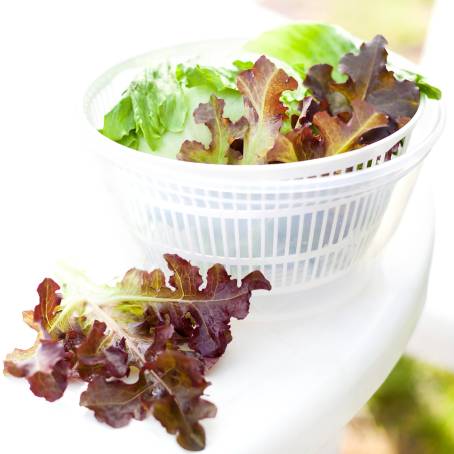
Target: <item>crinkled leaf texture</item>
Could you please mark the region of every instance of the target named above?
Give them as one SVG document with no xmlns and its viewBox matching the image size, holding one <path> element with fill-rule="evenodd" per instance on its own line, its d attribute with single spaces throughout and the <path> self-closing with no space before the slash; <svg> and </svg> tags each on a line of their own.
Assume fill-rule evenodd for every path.
<svg viewBox="0 0 454 454">
<path fill-rule="evenodd" d="M 198 360 L 177 351 L 166 351 L 158 356 L 155 361 L 151 362 L 147 367 L 161 377 L 167 388 L 171 390 L 175 398 L 166 393 L 158 398 L 153 408 L 153 413 L 169 433 L 176 434 L 178 442 L 186 449 L 196 451 L 202 449 L 205 445 L 205 432 L 198 420 L 214 417 L 216 413 L 216 407 L 211 403 L 201 398 L 205 389 L 209 384 L 203 377 L 203 364 Z"/>
<path fill-rule="evenodd" d="M 37 289 L 39 297 L 39 303 L 35 308 L 33 312 L 33 320 L 41 329 L 42 334 L 48 333 L 52 325 L 52 322 L 58 310 L 62 298 L 56 293 L 60 288 L 58 284 L 50 278 L 45 278 L 40 284 Z"/>
<path fill-rule="evenodd" d="M 68 380 L 68 363 L 63 345 L 48 332 L 59 306 L 61 299 L 56 293 L 60 287 L 51 279 L 45 278 L 38 287 L 39 302 L 33 311 L 23 311 L 24 322 L 37 332 L 36 340 L 33 346 L 26 350 L 16 349 L 5 358 L 4 367 L 5 372 L 16 377 L 26 378 L 30 385 L 31 391 L 37 396 L 52 402 L 60 398 L 66 389 Z"/>
<path fill-rule="evenodd" d="M 283 120 L 286 116 L 286 108 L 280 99 L 284 91 L 297 89 L 298 85 L 297 81 L 282 70 L 264 56 L 258 59 L 253 68 L 240 73 L 237 79 L 237 85 L 244 98 L 247 119 L 249 123 L 249 127 L 245 135 L 244 142 L 243 156 L 240 164 L 262 164 L 266 162 L 266 154 L 273 146 L 282 124 Z"/>
<path fill-rule="evenodd" d="M 224 100 L 218 98 L 214 95 L 211 95 L 209 103 L 201 104 L 194 112 L 194 119 L 197 124 L 205 124 L 211 132 L 211 142 L 207 149 L 201 142 L 185 140 L 182 145 L 177 159 L 188 161 L 217 164 L 227 164 L 232 163 L 238 159 L 238 151 L 232 148 L 232 144 L 235 140 L 242 139 L 248 127 L 248 123 L 245 117 L 241 117 L 238 121 L 234 123 L 229 119 L 224 117 Z"/>
<path fill-rule="evenodd" d="M 230 318 L 244 319 L 248 314 L 251 291 L 260 289 L 271 290 L 270 284 L 259 271 L 253 271 L 244 278 L 239 287 L 236 281 L 229 276 L 223 266 L 218 264 L 212 266 L 207 273 L 206 286 L 201 290 L 203 280 L 198 268 L 176 255 L 166 254 L 165 258 L 170 269 L 173 273 L 169 281 L 171 287 L 166 285 L 163 274 L 159 269 L 149 273 L 134 269 L 128 272 L 119 285 L 120 289 L 132 295 L 139 294 L 145 302 L 147 298 L 154 303 L 148 305 L 144 320 L 152 326 L 159 326 L 169 321 L 173 326 L 180 342 L 184 341 L 192 349 L 205 358 L 217 358 L 222 355 L 231 339 Z"/>
<path fill-rule="evenodd" d="M 325 145 L 320 135 L 314 135 L 312 128 L 309 126 L 303 126 L 290 131 L 286 134 L 279 134 L 272 149 L 267 154 L 267 159 L 268 163 L 288 163 L 320 158 L 325 156 Z"/>
<path fill-rule="evenodd" d="M 37 397 L 42 397 L 51 402 L 60 398 L 63 394 L 67 386 L 68 380 L 68 364 L 64 347 L 60 342 L 48 338 L 40 324 L 33 320 L 33 316 L 31 311 L 25 311 L 23 314 L 24 321 L 30 326 L 37 331 L 37 338 L 34 345 L 30 348 L 25 350 L 20 349 L 16 349 L 5 358 L 4 365 L 4 371 L 13 376 L 21 378 L 26 378 L 30 385 L 31 390 Z"/>
<path fill-rule="evenodd" d="M 276 163 L 295 162 L 320 158 L 325 156 L 325 144 L 323 139 L 320 134 L 314 134 L 313 120 L 316 113 L 328 110 L 328 103 L 324 100 L 319 102 L 311 96 L 307 96 L 299 104 L 297 114 L 293 115 L 291 119 L 292 129 L 285 134 L 281 132 L 278 136 L 273 147 L 267 154 L 267 163 Z"/>
<path fill-rule="evenodd" d="M 378 128 L 382 128 L 388 126 L 388 119 L 386 115 L 377 111 L 369 104 L 364 101 L 358 100 L 352 101 L 352 115 L 350 120 L 346 123 L 337 116 L 331 116 L 326 112 L 320 112 L 314 115 L 314 124 L 318 129 L 324 139 L 326 156 L 330 156 L 348 151 L 354 149 L 364 135 Z"/>
<path fill-rule="evenodd" d="M 109 381 L 102 377 L 98 377 L 89 383 L 87 390 L 81 394 L 80 404 L 94 411 L 96 418 L 114 427 L 121 427 L 127 425 L 131 419 L 143 420 L 152 412 L 170 434 L 177 434 L 177 440 L 182 447 L 192 451 L 199 451 L 205 447 L 205 431 L 198 421 L 216 416 L 216 407 L 201 397 L 209 384 L 204 377 L 204 367 L 201 361 L 176 350 L 167 350 L 162 352 L 153 360 L 147 362 L 141 370 L 137 381 L 131 384 L 119 380 Z M 159 383 L 155 377 L 160 377 Z"/>
<path fill-rule="evenodd" d="M 230 326 L 231 318 L 243 319 L 248 315 L 251 292 L 258 289 L 270 290 L 270 284 L 258 270 L 251 273 L 239 283 L 230 277 L 222 265 L 214 265 L 208 270 L 205 287 L 199 269 L 177 255 L 164 255 L 172 275 L 167 282 L 164 272 L 158 269 L 149 272 L 132 268 L 115 286 L 97 286 L 79 273 L 70 273 L 71 279 L 60 286 L 51 279 L 45 279 L 38 287 L 39 303 L 33 311 L 24 311 L 24 321 L 38 332 L 36 343 L 28 350 L 16 349 L 5 358 L 4 372 L 13 376 L 27 378 L 33 393 L 50 401 L 56 400 L 62 396 L 70 380 L 79 379 L 89 382 L 87 388 L 81 395 L 80 404 L 94 411 L 96 418 L 114 427 L 124 426 L 132 419 L 142 420 L 153 414 L 170 434 L 176 434 L 178 443 L 187 450 L 198 451 L 205 447 L 205 432 L 199 421 L 216 415 L 216 406 L 202 398 L 208 384 L 205 374 L 224 352 L 232 337 Z M 125 381 L 132 369 L 138 371 L 136 380 Z"/>
<path fill-rule="evenodd" d="M 363 43 L 358 54 L 349 53 L 342 58 L 340 64 L 340 71 L 348 76 L 348 80 L 344 83 L 335 85 L 335 90 L 341 93 L 351 102 L 358 99 L 367 101 L 379 111 L 385 113 L 396 120 L 402 117 L 413 117 L 419 105 L 420 97 L 419 90 L 415 83 L 408 80 L 398 80 L 393 73 L 386 68 L 387 52 L 385 48 L 387 40 L 379 34 L 368 43 Z"/>
<path fill-rule="evenodd" d="M 382 36 L 378 35 L 369 42 L 362 44 L 358 54 L 348 53 L 341 59 L 339 67 L 341 72 L 349 77 L 345 83 L 336 83 L 331 75 L 332 69 L 331 65 L 316 65 L 310 69 L 304 83 L 318 99 L 326 98 L 330 105 L 331 112 L 335 114 L 349 110 L 347 102 L 351 103 L 355 100 L 366 101 L 378 111 L 386 114 L 391 118 L 396 121 L 403 117 L 411 118 L 415 113 L 419 105 L 420 98 L 419 89 L 414 82 L 407 80 L 398 80 L 392 71 L 387 70 L 387 52 L 385 48 L 387 42 Z"/>
<path fill-rule="evenodd" d="M 77 347 L 73 350 L 77 359 L 76 370 L 81 379 L 89 381 L 94 377 L 101 375 L 111 379 L 111 377 L 122 378 L 128 374 L 128 355 L 125 349 L 125 341 L 123 337 L 117 345 L 113 345 L 110 338 L 105 333 L 107 326 L 105 323 L 95 320 L 90 330 Z"/>
</svg>

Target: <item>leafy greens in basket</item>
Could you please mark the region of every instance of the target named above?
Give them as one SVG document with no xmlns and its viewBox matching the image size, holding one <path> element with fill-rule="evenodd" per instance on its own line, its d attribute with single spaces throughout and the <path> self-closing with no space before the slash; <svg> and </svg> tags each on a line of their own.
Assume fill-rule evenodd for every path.
<svg viewBox="0 0 454 454">
<path fill-rule="evenodd" d="M 60 285 L 48 277 L 38 286 L 39 302 L 33 311 L 23 311 L 24 321 L 38 333 L 35 344 L 27 350 L 16 349 L 5 358 L 4 372 L 12 376 L 26 378 L 34 394 L 52 402 L 62 397 L 70 381 L 81 380 L 89 383 L 80 396 L 80 405 L 92 410 L 98 420 L 116 428 L 127 425 L 131 419 L 143 420 L 152 414 L 170 434 L 176 434 L 178 443 L 187 450 L 198 451 L 205 447 L 205 432 L 199 420 L 216 416 L 216 406 L 202 397 L 209 383 L 205 378 L 206 372 L 223 354 L 232 338 L 230 327 L 231 318 L 243 319 L 248 315 L 251 292 L 259 289 L 270 290 L 270 284 L 259 271 L 254 271 L 243 278 L 240 284 L 229 276 L 222 265 L 216 264 L 207 271 L 205 287 L 199 269 L 177 255 L 166 254 L 165 259 L 172 273 L 168 282 L 160 268 L 149 272 L 136 269 L 130 269 L 116 285 L 97 286 L 80 273 L 71 272 L 70 280 Z"/>
<path fill-rule="evenodd" d="M 199 163 L 241 165 L 295 162 L 330 156 L 356 149 L 386 137 L 405 125 L 418 110 L 421 94 L 437 99 L 441 96 L 440 91 L 427 83 L 421 75 L 392 67 L 387 61 L 386 40 L 379 35 L 358 49 L 351 37 L 330 25 L 309 23 L 292 25 L 268 32 L 246 45 L 246 50 L 263 55 L 254 62 L 237 60 L 228 68 L 181 64 L 175 67 L 164 65 L 148 70 L 142 78 L 132 82 L 120 101 L 105 117 L 101 132 L 109 138 L 129 147 L 161 156 Z"/>
</svg>

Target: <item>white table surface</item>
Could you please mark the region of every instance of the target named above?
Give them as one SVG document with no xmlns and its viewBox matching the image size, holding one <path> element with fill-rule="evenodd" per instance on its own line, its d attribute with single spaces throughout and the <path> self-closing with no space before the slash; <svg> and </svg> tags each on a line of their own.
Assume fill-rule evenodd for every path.
<svg viewBox="0 0 454 454">
<path fill-rule="evenodd" d="M 364 281 L 364 268 L 350 280 L 367 284 L 363 289 L 354 294 L 345 291 L 308 293 L 297 298 L 274 303 L 278 317 L 270 317 L 269 308 L 262 310 L 259 299 L 254 299 L 251 318 L 233 325 L 234 340 L 221 361 L 208 376 L 213 384 L 209 389 L 210 399 L 219 407 L 217 418 L 205 422 L 208 440 L 207 454 L 274 454 L 278 452 L 289 454 L 312 454 L 346 424 L 369 398 L 385 378 L 404 349 L 416 323 L 424 301 L 433 237 L 430 200 L 425 185 L 418 185 L 398 231 L 384 251 L 382 260 L 371 264 L 370 272 L 374 279 Z M 112 453 L 140 450 L 145 444 L 160 454 L 174 454 L 182 451 L 154 420 L 133 423 L 125 429 L 115 430 L 96 422 L 89 411 L 78 406 L 79 386 L 71 387 L 62 399 L 52 404 L 32 396 L 24 380 L 2 377 L 0 387 L 1 419 L 6 444 L 20 439 L 21 450 L 48 453 L 48 440 L 41 443 L 43 433 L 51 432 L 52 444 L 58 446 L 65 445 L 65 452 L 71 454 L 80 452 L 79 443 L 67 443 L 74 435 L 74 430 L 88 438 L 93 450 L 102 449 Z M 19 309 L 29 307 L 33 300 L 32 287 L 27 278 L 22 285 L 8 286 L 3 315 L 4 324 L 1 355 L 17 344 L 25 346 L 32 341 L 32 332 L 20 322 Z M 414 239 L 418 237 L 420 260 L 411 260 Z M 428 222 L 418 222 L 422 207 L 428 215 Z M 122 245 L 129 245 L 126 235 L 121 238 Z M 118 262 L 121 254 L 108 257 Z M 93 257 L 103 248 L 95 247 Z"/>
<path fill-rule="evenodd" d="M 244 24 L 232 21 L 235 7 L 247 12 L 257 30 L 280 23 L 282 19 L 254 7 L 249 1 L 230 1 L 230 8 L 205 1 L 160 3 L 159 10 L 148 1 L 116 2 L 112 0 L 70 4 L 55 1 L 33 2 L 18 1 L 8 7 L 0 29 L 3 61 L 8 65 L 0 73 L 3 88 L 0 122 L 3 134 L 0 173 L 2 217 L 0 241 L 3 294 L 0 357 L 16 346 L 27 347 L 34 335 L 20 320 L 20 311 L 32 307 L 36 303 L 35 288 L 41 278 L 52 271 L 57 260 L 63 259 L 109 278 L 133 265 L 140 265 L 141 255 L 115 211 L 115 204 L 103 190 L 91 163 L 85 155 L 79 137 L 82 93 L 91 79 L 108 66 L 131 55 L 185 40 L 241 34 Z M 288 316 L 272 322 L 256 316 L 261 311 L 256 301 L 251 319 L 234 325 L 234 340 L 225 357 L 210 375 L 210 397 L 219 409 L 218 418 L 205 422 L 208 438 L 207 454 L 298 454 L 310 454 L 344 425 L 377 388 L 401 353 L 413 328 L 423 301 L 432 237 L 431 222 L 414 222 L 422 203 L 430 213 L 425 191 L 421 189 L 406 216 L 406 224 L 412 226 L 412 235 L 405 230 L 405 223 L 388 248 L 364 294 L 349 298 L 345 294 L 335 300 L 319 300 L 302 312 L 299 300 L 286 308 Z M 79 389 L 72 389 L 58 402 L 50 404 L 31 395 L 24 381 L 0 377 L 1 424 L 4 446 L 20 443 L 20 451 L 49 452 L 49 442 L 55 447 L 63 446 L 67 454 L 80 452 L 81 444 L 93 451 L 104 450 L 112 453 L 131 452 L 147 449 L 164 454 L 181 452 L 173 440 L 154 421 L 134 423 L 124 430 L 114 430 L 95 421 L 89 411 L 78 407 Z M 421 261 L 406 260 L 417 236 L 421 247 Z"/>
</svg>

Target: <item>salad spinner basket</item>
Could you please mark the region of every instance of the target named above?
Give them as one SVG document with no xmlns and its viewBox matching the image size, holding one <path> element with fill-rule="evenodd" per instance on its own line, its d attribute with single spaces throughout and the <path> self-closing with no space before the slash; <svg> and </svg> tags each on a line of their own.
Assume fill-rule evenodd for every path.
<svg viewBox="0 0 454 454">
<path fill-rule="evenodd" d="M 274 294 L 308 288 L 333 280 L 358 265 L 364 256 L 380 249 L 397 225 L 422 163 L 442 130 L 443 110 L 440 103 L 423 99 L 416 114 L 409 123 L 389 137 L 360 149 L 332 157 L 288 164 L 241 166 L 224 166 L 178 161 L 131 150 L 108 139 L 97 131 L 102 125 L 104 114 L 114 106 L 131 80 L 145 68 L 167 61 L 178 63 L 196 58 L 199 63 L 230 62 L 238 57 L 239 42 L 212 41 L 164 49 L 134 58 L 112 68 L 97 79 L 87 92 L 84 107 L 89 124 L 88 132 L 91 149 L 101 160 L 104 173 L 110 191 L 120 203 L 123 214 L 132 231 L 141 243 L 152 264 L 162 266 L 162 254 L 169 252 L 178 254 L 204 269 L 216 262 L 223 263 L 233 276 L 240 277 L 255 269 L 260 269 L 272 283 Z"/>
</svg>

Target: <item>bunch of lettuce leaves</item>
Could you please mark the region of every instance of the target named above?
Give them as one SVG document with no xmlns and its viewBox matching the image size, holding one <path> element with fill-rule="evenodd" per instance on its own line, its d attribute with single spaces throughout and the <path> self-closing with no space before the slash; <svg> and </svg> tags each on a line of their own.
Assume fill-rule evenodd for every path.
<svg viewBox="0 0 454 454">
<path fill-rule="evenodd" d="M 377 35 L 372 41 L 363 44 L 357 54 L 349 53 L 342 57 L 338 69 L 346 80 L 338 83 L 334 78 L 332 65 L 318 64 L 310 67 L 303 82 L 310 95 L 303 98 L 291 113 L 282 100 L 283 92 L 292 92 L 298 88 L 297 80 L 278 67 L 265 56 L 260 57 L 251 69 L 241 72 L 237 77 L 237 86 L 244 98 L 245 116 L 233 123 L 223 115 L 223 101 L 213 95 L 209 103 L 201 104 L 194 112 L 194 121 L 206 124 L 211 132 L 212 139 L 208 147 L 199 142 L 186 141 L 182 144 L 178 157 L 187 161 L 229 164 L 260 164 L 294 162 L 334 155 L 358 148 L 386 137 L 405 125 L 418 110 L 421 92 L 413 81 L 397 79 L 393 72 L 387 69 L 386 39 Z M 282 128 L 285 121 L 290 122 L 291 127 L 284 132 Z"/>
<path fill-rule="evenodd" d="M 243 104 L 241 96 L 235 86 L 235 78 L 240 70 L 235 67 L 231 69 L 215 68 L 200 65 L 190 66 L 180 64 L 175 67 L 168 65 L 161 65 L 151 70 L 146 71 L 144 75 L 131 83 L 119 102 L 104 116 L 104 123 L 100 132 L 108 138 L 131 148 L 170 158 L 175 158 L 183 140 L 192 138 L 206 143 L 210 141 L 209 131 L 203 126 L 201 127 L 193 121 L 192 113 L 200 103 L 209 101 L 211 95 L 215 94 L 225 99 L 226 111 L 230 118 L 237 119 L 243 115 Z"/>
<path fill-rule="evenodd" d="M 406 124 L 415 113 L 419 105 L 421 93 L 430 98 L 439 99 L 441 94 L 437 88 L 430 85 L 421 75 L 393 67 L 387 63 L 386 40 L 380 35 L 358 49 L 353 39 L 340 29 L 326 24 L 303 23 L 288 26 L 267 32 L 246 45 L 246 51 L 264 54 L 255 62 L 237 60 L 228 68 L 182 65 L 160 67 L 144 78 L 132 83 L 120 102 L 105 117 L 102 133 L 114 140 L 130 147 L 186 161 L 216 164 L 243 165 L 294 162 L 329 156 L 358 148 L 384 138 Z"/>
<path fill-rule="evenodd" d="M 205 377 L 206 373 L 223 354 L 232 338 L 230 323 L 231 318 L 243 319 L 248 315 L 251 292 L 258 289 L 270 290 L 270 284 L 259 271 L 254 271 L 243 278 L 240 284 L 229 276 L 222 265 L 216 264 L 207 271 L 205 287 L 198 268 L 176 255 L 166 254 L 165 259 L 172 274 L 167 282 L 164 274 L 159 268 L 149 272 L 137 269 L 130 269 L 116 285 L 98 286 L 81 274 L 73 273 L 71 280 L 60 285 L 48 277 L 38 286 L 39 302 L 33 311 L 23 311 L 24 321 L 38 333 L 33 346 L 26 350 L 16 349 L 5 358 L 4 372 L 12 376 L 26 378 L 34 394 L 51 402 L 61 398 L 70 381 L 81 380 L 89 383 L 80 396 L 80 405 L 92 410 L 98 420 L 114 427 L 126 426 L 132 419 L 143 420 L 152 414 L 170 434 L 176 434 L 178 443 L 187 450 L 198 451 L 205 447 L 205 432 L 199 421 L 216 416 L 216 406 L 202 397 L 209 383 Z"/>
</svg>

